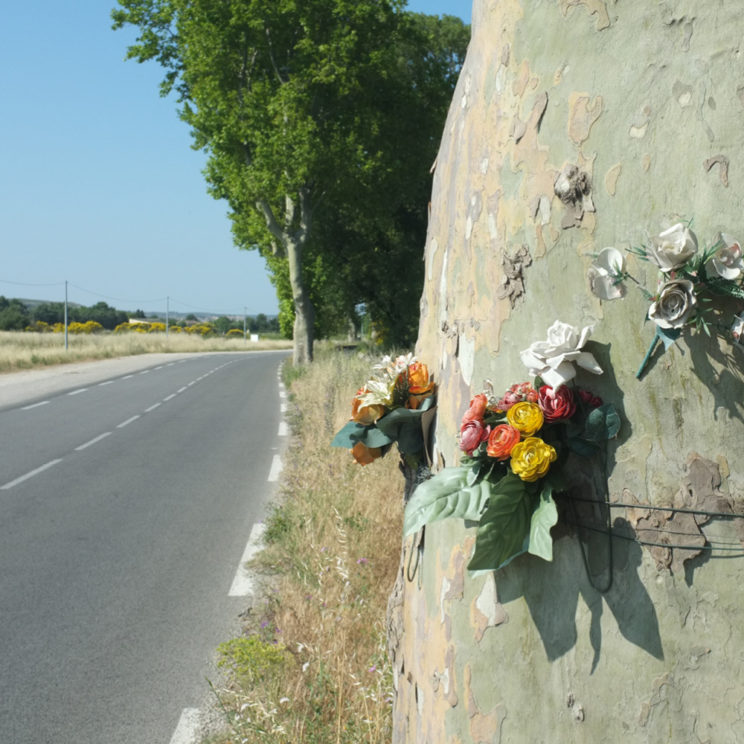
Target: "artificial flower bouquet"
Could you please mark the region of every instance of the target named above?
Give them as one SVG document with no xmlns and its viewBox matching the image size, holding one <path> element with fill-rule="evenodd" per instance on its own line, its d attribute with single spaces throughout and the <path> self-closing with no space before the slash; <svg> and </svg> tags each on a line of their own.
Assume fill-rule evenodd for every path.
<svg viewBox="0 0 744 744">
<path fill-rule="evenodd" d="M 449 517 L 456 517 L 478 523 L 475 549 L 468 566 L 470 571 L 497 570 L 525 551 L 552 561 L 552 538 L 549 532 L 559 518 L 552 494 L 565 488 L 562 473 L 571 452 L 584 458 L 599 453 L 601 445 L 619 432 L 620 420 L 613 406 L 604 402 L 588 391 L 568 384 L 575 375 L 573 361 L 598 374 L 601 370 L 591 354 L 580 350 L 591 329 L 578 330 L 558 321 L 549 329 L 548 341 L 535 343 L 521 355 L 532 371 L 536 363 L 544 375 L 536 377 L 534 384 L 524 382 L 513 385 L 498 399 L 490 388 L 474 396 L 462 419 L 459 442 L 463 455 L 459 466 L 446 468 L 416 488 L 406 508 L 404 527 L 405 534 L 412 534 L 428 523 Z"/>
<path fill-rule="evenodd" d="M 661 340 L 665 350 L 678 339 L 685 327 L 694 327 L 710 336 L 712 331 L 722 332 L 740 343 L 744 324 L 744 319 L 737 315 L 727 318 L 724 309 L 715 301 L 720 298 L 744 299 L 744 257 L 739 241 L 724 233 L 719 233 L 711 246 L 701 252 L 698 249 L 698 239 L 688 225 L 677 223 L 652 238 L 649 245 L 630 248 L 629 253 L 658 266 L 658 282 L 655 294 L 648 291 L 627 271 L 624 255 L 614 247 L 608 247 L 599 252 L 589 269 L 588 276 L 592 292 L 601 299 L 610 300 L 625 296 L 625 280 L 631 280 L 639 287 L 650 302 L 646 317 L 655 324 L 655 335 L 636 376 L 640 377 L 657 343 Z"/>
<path fill-rule="evenodd" d="M 351 419 L 335 436 L 332 446 L 349 448 L 356 462 L 363 466 L 382 456 L 396 443 L 402 456 L 418 460 L 425 451 L 425 441 L 422 420 L 425 412 L 434 410 L 436 387 L 429 374 L 427 366 L 409 354 L 393 358 L 386 356 L 374 367 L 371 379 L 358 390 L 352 401 Z"/>
</svg>

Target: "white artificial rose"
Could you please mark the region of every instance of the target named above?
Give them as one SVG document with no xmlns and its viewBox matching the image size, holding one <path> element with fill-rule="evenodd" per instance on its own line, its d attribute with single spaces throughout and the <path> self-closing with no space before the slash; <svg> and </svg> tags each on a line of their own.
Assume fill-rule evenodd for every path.
<svg viewBox="0 0 744 744">
<path fill-rule="evenodd" d="M 649 256 L 659 267 L 663 272 L 669 272 L 682 266 L 696 254 L 698 245 L 696 236 L 689 228 L 681 223 L 677 223 L 654 238 L 647 252 Z"/>
<path fill-rule="evenodd" d="M 720 233 L 718 243 L 721 245 L 711 257 L 708 265 L 718 277 L 732 281 L 738 279 L 744 271 L 744 260 L 742 254 L 742 249 L 738 241 L 726 234 Z"/>
<path fill-rule="evenodd" d="M 620 282 L 624 274 L 625 266 L 624 255 L 614 247 L 608 247 L 601 250 L 587 272 L 592 293 L 601 299 L 606 300 L 616 299 L 624 296 L 625 288 Z"/>
<path fill-rule="evenodd" d="M 535 342 L 527 349 L 520 352 L 520 357 L 532 376 L 540 376 L 546 384 L 556 389 L 575 377 L 576 373 L 574 363 L 595 374 L 601 374 L 602 370 L 592 355 L 581 350 L 591 334 L 592 327 L 588 326 L 580 331 L 569 324 L 556 320 L 548 330 L 546 341 Z"/>
<path fill-rule="evenodd" d="M 677 329 L 682 327 L 690 318 L 695 311 L 697 302 L 694 294 L 692 281 L 683 279 L 668 281 L 662 288 L 657 298 L 651 305 L 648 312 L 648 317 L 662 329 Z"/>
</svg>

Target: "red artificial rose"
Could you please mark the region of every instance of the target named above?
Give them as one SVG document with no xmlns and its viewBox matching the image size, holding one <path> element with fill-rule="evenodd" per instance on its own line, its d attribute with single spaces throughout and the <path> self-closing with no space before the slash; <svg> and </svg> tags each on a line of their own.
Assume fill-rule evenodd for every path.
<svg viewBox="0 0 744 744">
<path fill-rule="evenodd" d="M 470 402 L 470 406 L 463 416 L 462 421 L 463 425 L 469 421 L 476 420 L 482 423 L 488 402 L 487 396 L 483 393 L 479 393 L 472 398 Z"/>
<path fill-rule="evenodd" d="M 510 455 L 512 449 L 520 440 L 521 435 L 519 430 L 507 424 L 501 424 L 493 428 L 488 438 L 487 452 L 488 456 L 498 460 L 506 460 Z"/>
<path fill-rule="evenodd" d="M 460 434 L 460 448 L 468 455 L 472 455 L 473 452 L 481 443 L 487 439 L 490 432 L 490 427 L 484 427 L 480 420 L 474 419 L 463 423 Z"/>
<path fill-rule="evenodd" d="M 572 417 L 576 409 L 576 404 L 573 391 L 564 385 L 562 385 L 555 389 L 548 385 L 544 385 L 540 387 L 538 394 L 538 404 L 543 412 L 546 422 L 553 422 L 562 420 Z"/>
<path fill-rule="evenodd" d="M 498 409 L 504 411 L 508 410 L 516 403 L 525 401 L 530 402 L 537 402 L 538 397 L 538 393 L 529 382 L 513 384 L 506 392 L 502 398 L 496 404 Z"/>
<path fill-rule="evenodd" d="M 590 408 L 596 408 L 602 405 L 603 403 L 602 399 L 596 396 L 588 390 L 579 389 L 578 394 L 585 405 Z"/>
</svg>

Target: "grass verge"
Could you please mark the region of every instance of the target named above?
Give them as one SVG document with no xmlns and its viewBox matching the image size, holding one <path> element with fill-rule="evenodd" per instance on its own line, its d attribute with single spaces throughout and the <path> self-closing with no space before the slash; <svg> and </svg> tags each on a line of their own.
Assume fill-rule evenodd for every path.
<svg viewBox="0 0 744 744">
<path fill-rule="evenodd" d="M 209 338 L 187 334 L 141 333 L 81 335 L 69 335 L 68 349 L 64 349 L 64 337 L 60 334 L 0 331 L 0 373 L 54 365 L 151 353 L 265 350 L 270 349 L 287 349 L 292 347 L 292 342 L 287 340 L 262 340 L 255 342 L 240 339 L 215 337 Z"/>
<path fill-rule="evenodd" d="M 319 353 L 315 363 L 292 377 L 291 442 L 285 457 L 280 499 L 267 523 L 266 548 L 253 567 L 271 578 L 271 589 L 252 611 L 243 636 L 220 646 L 221 664 L 229 670 L 227 687 L 216 691 L 227 722 L 227 732 L 209 739 L 210 744 L 284 744 L 291 742 L 314 744 L 374 744 L 391 741 L 392 673 L 386 651 L 385 618 L 387 599 L 395 579 L 400 552 L 403 482 L 394 452 L 364 468 L 354 463 L 348 451 L 329 447 L 334 434 L 348 420 L 351 398 L 370 371 L 372 359 L 340 352 Z"/>
</svg>

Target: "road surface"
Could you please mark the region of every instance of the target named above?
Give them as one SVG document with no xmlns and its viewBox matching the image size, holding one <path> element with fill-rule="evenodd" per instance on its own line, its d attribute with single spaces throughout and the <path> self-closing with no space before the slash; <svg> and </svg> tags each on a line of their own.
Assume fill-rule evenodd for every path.
<svg viewBox="0 0 744 744">
<path fill-rule="evenodd" d="M 183 710 L 199 706 L 206 694 L 216 645 L 230 637 L 247 600 L 228 595 L 254 524 L 264 516 L 283 442 L 278 369 L 287 352 L 254 352 L 242 354 L 208 354 L 161 360 L 142 369 L 132 367 L 101 380 L 90 374 L 78 377 L 84 383 L 58 391 L 42 384 L 23 395 L 0 395 L 0 742 L 14 744 L 170 744 Z"/>
</svg>

